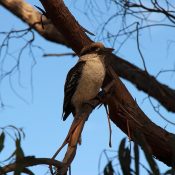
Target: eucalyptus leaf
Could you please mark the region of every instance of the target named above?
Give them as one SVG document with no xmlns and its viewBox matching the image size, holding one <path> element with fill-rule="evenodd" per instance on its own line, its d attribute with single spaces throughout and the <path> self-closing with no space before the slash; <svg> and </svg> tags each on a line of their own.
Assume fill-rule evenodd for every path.
<svg viewBox="0 0 175 175">
<path fill-rule="evenodd" d="M 5 135 L 3 131 L 0 136 L 0 153 L 3 149 L 4 147 Z"/>
</svg>

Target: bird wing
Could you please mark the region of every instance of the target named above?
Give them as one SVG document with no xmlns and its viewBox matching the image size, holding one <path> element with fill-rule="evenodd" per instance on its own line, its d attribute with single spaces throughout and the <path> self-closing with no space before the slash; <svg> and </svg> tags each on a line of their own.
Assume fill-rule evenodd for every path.
<svg viewBox="0 0 175 175">
<path fill-rule="evenodd" d="M 72 68 L 71 68 L 67 75 L 67 76 L 64 88 L 64 96 L 63 111 L 62 118 L 63 116 L 63 121 L 65 121 L 71 112 L 74 113 L 75 111 L 74 112 L 74 107 L 71 103 L 71 101 L 72 97 L 76 90 L 79 80 L 81 76 L 83 67 L 85 63 L 85 61 L 80 61 Z"/>
</svg>

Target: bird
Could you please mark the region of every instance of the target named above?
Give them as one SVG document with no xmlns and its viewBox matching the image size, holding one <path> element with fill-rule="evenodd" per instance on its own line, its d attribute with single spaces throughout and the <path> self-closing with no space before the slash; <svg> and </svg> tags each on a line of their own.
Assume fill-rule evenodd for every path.
<svg viewBox="0 0 175 175">
<path fill-rule="evenodd" d="M 64 93 L 63 112 L 62 117 L 64 122 L 66 120 L 68 116 L 72 113 L 74 117 L 78 117 L 80 116 L 83 103 L 87 102 L 92 99 L 96 97 L 99 92 L 106 74 L 105 59 L 105 53 L 107 52 L 111 52 L 114 50 L 111 48 L 105 48 L 103 44 L 99 42 L 95 42 L 97 43 L 92 43 L 90 46 L 83 48 L 80 54 L 79 60 L 73 68 L 71 68 L 67 75 L 64 87 Z"/>
</svg>

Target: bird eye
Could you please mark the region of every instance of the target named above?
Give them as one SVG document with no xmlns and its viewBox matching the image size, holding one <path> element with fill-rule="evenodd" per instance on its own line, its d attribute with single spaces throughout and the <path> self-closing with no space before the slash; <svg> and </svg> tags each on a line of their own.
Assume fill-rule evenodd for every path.
<svg viewBox="0 0 175 175">
<path fill-rule="evenodd" d="M 96 52 L 100 51 L 100 48 L 98 47 L 93 47 L 92 46 L 91 51 L 98 51 Z"/>
<path fill-rule="evenodd" d="M 100 51 L 100 48 L 98 47 L 97 46 L 96 51 Z"/>
</svg>

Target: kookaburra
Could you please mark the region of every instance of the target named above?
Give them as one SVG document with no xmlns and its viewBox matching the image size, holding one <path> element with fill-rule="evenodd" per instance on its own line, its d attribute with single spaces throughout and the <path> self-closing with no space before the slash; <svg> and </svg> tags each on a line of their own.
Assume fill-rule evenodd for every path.
<svg viewBox="0 0 175 175">
<path fill-rule="evenodd" d="M 76 65 L 68 72 L 64 88 L 64 93 L 63 114 L 63 120 L 66 120 L 70 113 L 72 113 L 74 117 L 78 117 L 81 112 L 82 107 L 83 103 L 87 102 L 92 99 L 96 97 L 101 87 L 105 76 L 106 70 L 104 60 L 104 56 L 105 52 L 110 52 L 114 49 L 109 48 L 105 48 L 103 44 L 101 43 L 93 43 L 90 47 L 86 48 L 83 49 L 80 54 L 80 57 Z"/>
</svg>

